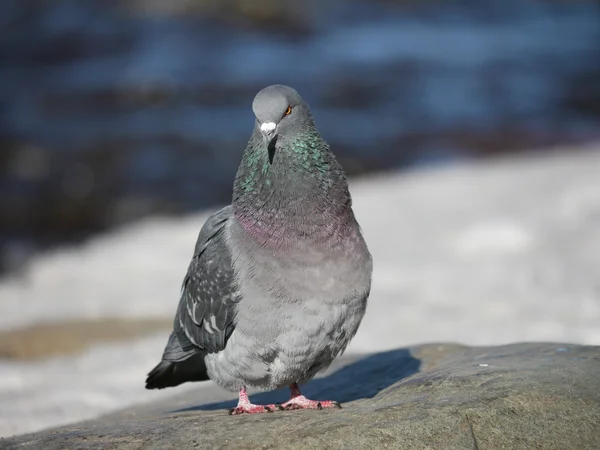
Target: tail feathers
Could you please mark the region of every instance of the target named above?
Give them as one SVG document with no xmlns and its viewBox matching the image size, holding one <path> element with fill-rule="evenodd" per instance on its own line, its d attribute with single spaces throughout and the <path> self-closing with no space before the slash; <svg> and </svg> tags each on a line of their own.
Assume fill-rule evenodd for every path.
<svg viewBox="0 0 600 450">
<path fill-rule="evenodd" d="M 189 381 L 203 381 L 209 379 L 204 361 L 204 356 L 200 354 L 196 354 L 182 361 L 171 361 L 163 360 L 149 373 L 146 382 L 146 389 L 161 389 L 169 387 L 173 387 Z"/>
</svg>

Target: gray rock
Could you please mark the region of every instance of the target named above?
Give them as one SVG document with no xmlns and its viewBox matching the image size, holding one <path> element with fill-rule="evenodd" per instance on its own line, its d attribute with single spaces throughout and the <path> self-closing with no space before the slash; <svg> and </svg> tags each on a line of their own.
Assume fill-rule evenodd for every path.
<svg viewBox="0 0 600 450">
<path fill-rule="evenodd" d="M 186 448 L 301 448 L 488 449 L 583 449 L 600 447 L 600 347 L 545 343 L 529 343 L 494 347 L 467 347 L 455 344 L 431 344 L 355 358 L 344 358 L 322 378 L 314 380 L 305 387 L 308 396 L 334 392 L 337 398 L 346 402 L 342 410 L 283 411 L 265 415 L 228 417 L 225 410 L 236 401 L 205 404 L 208 399 L 187 395 L 151 405 L 140 406 L 96 420 L 60 429 L 0 440 L 0 447 L 41 449 L 70 448 L 92 449 L 97 448 L 149 449 Z M 285 400 L 285 392 L 255 395 L 259 401 Z"/>
</svg>

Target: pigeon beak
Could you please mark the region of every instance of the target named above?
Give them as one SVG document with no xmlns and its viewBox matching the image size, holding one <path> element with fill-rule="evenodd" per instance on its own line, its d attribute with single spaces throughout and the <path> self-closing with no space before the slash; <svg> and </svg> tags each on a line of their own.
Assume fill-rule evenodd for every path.
<svg viewBox="0 0 600 450">
<path fill-rule="evenodd" d="M 267 144 L 269 160 L 270 164 L 272 164 L 274 159 L 275 151 L 275 146 L 277 139 L 276 133 L 275 133 L 277 126 L 274 122 L 265 122 L 261 124 L 260 129 Z"/>
<path fill-rule="evenodd" d="M 272 138 L 277 126 L 274 122 L 265 122 L 261 124 L 260 129 L 263 136 L 269 140 Z"/>
</svg>

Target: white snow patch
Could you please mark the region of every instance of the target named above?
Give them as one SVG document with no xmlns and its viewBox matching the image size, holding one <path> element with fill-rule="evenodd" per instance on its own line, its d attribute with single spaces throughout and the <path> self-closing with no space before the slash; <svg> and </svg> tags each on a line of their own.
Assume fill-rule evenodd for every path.
<svg viewBox="0 0 600 450">
<path fill-rule="evenodd" d="M 161 350 L 166 341 L 166 332 L 153 337 L 119 344 L 95 346 L 81 355 L 55 358 L 39 362 L 0 361 L 0 418 L 0 436 L 7 436 L 88 419 L 136 403 L 141 403 L 172 395 L 172 390 L 149 391 L 144 389 L 144 380 L 147 372 L 160 360 Z M 198 384 L 178 387 L 178 392 L 199 388 Z"/>
<path fill-rule="evenodd" d="M 532 245 L 534 241 L 533 235 L 523 226 L 515 222 L 508 219 L 493 219 L 477 223 L 471 226 L 461 233 L 456 241 L 456 248 L 461 255 L 472 257 L 487 254 L 518 253 L 527 251 Z"/>
<path fill-rule="evenodd" d="M 557 200 L 557 207 L 567 220 L 574 222 L 590 219 L 596 219 L 600 218 L 600 181 L 584 180 L 581 184 L 570 187 L 566 187 Z"/>
</svg>

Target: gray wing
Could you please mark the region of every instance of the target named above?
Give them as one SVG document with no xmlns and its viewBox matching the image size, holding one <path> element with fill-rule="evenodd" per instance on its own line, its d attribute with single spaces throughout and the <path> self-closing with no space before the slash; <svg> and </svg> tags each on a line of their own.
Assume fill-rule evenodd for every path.
<svg viewBox="0 0 600 450">
<path fill-rule="evenodd" d="M 225 241 L 225 232 L 228 221 L 232 219 L 232 206 L 227 206 L 210 216 L 200 231 L 192 260 L 183 283 L 181 297 L 174 323 L 174 331 L 184 350 L 201 349 L 208 353 L 214 353 L 222 350 L 234 329 L 235 308 L 241 297 L 235 278 L 231 255 Z"/>
</svg>

